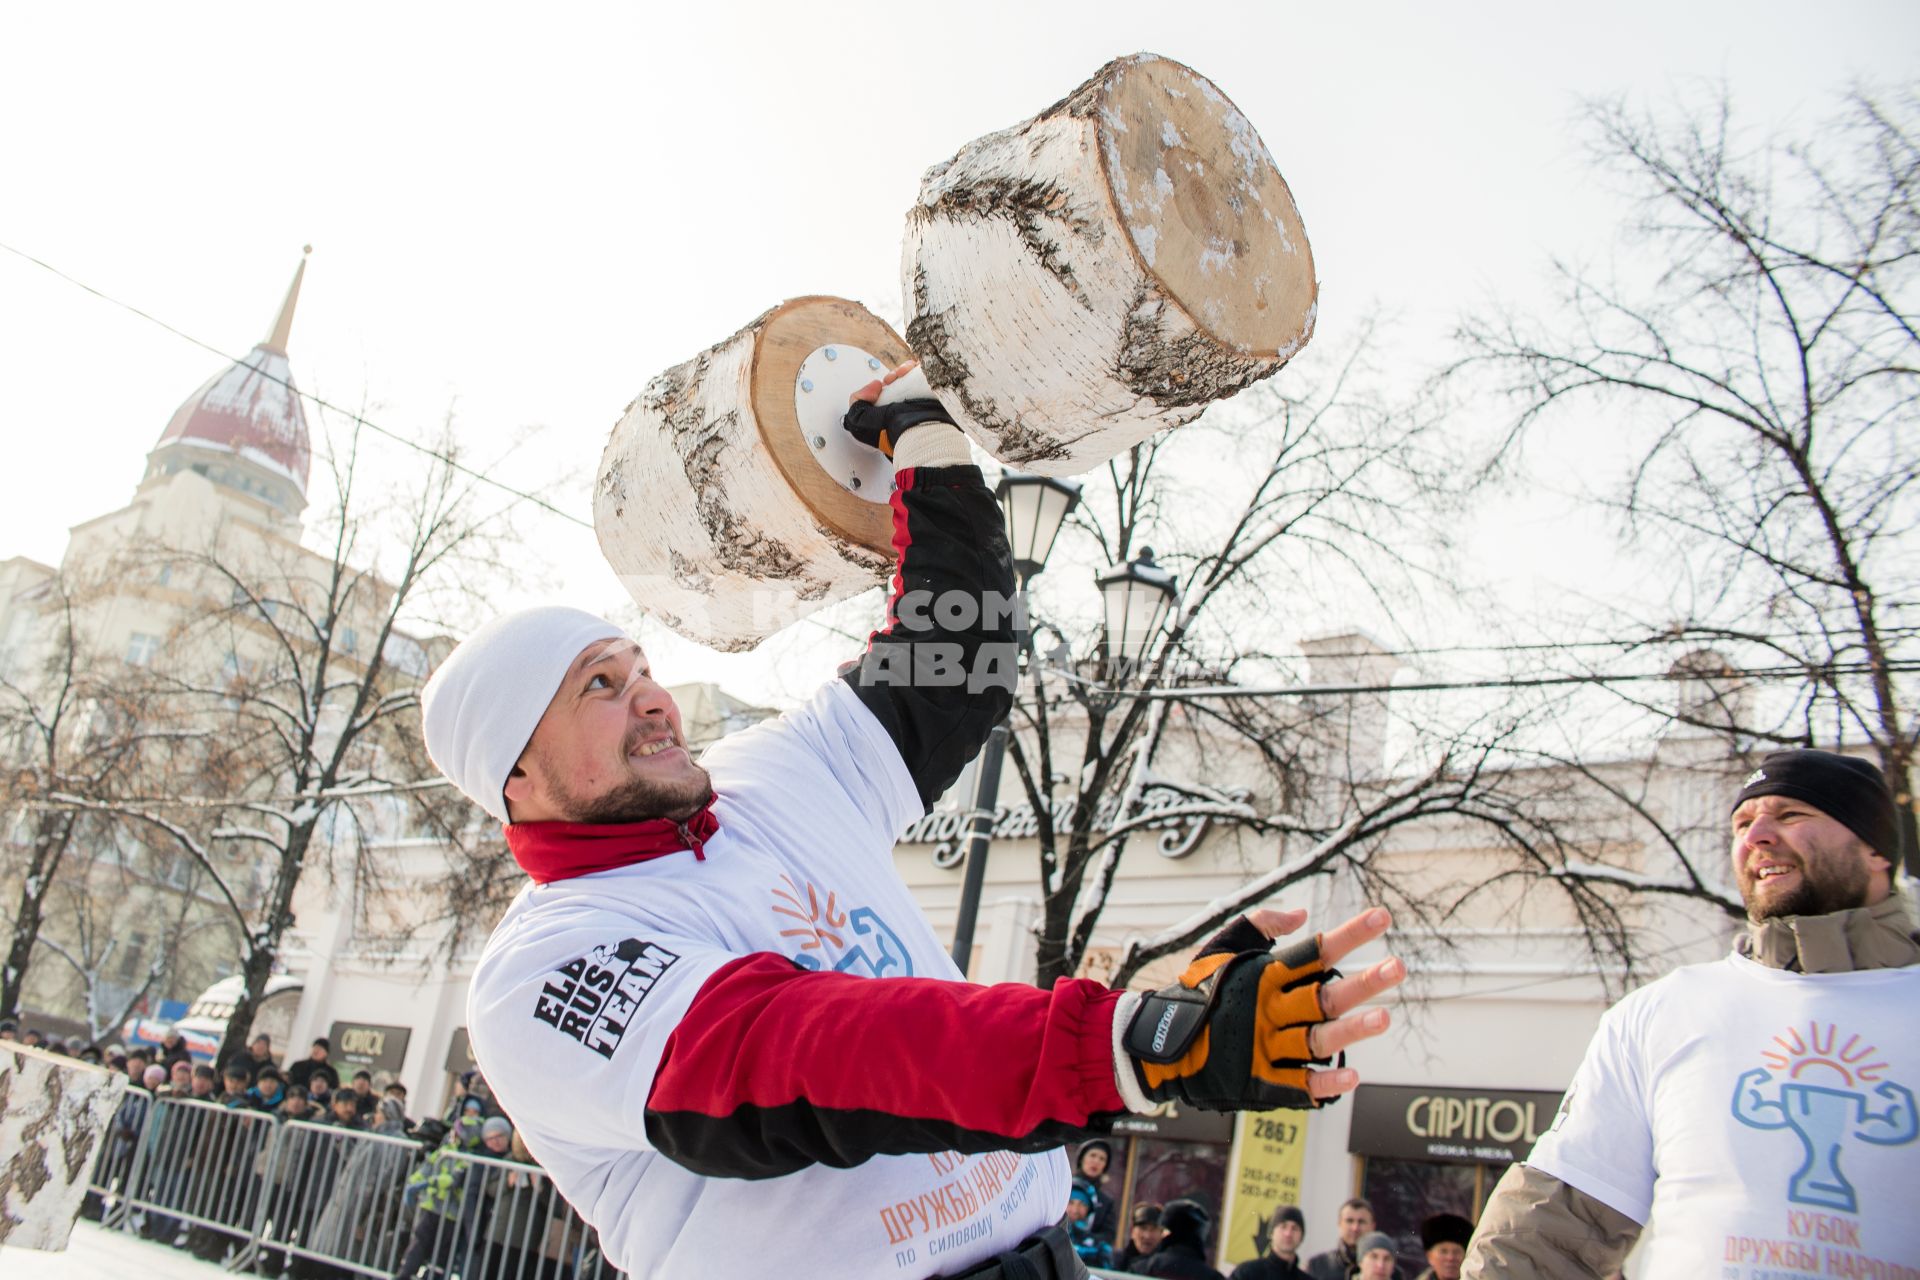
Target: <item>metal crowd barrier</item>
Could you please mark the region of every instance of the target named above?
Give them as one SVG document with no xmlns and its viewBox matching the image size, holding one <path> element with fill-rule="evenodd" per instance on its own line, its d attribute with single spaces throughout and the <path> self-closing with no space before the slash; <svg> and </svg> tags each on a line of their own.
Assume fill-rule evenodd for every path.
<svg viewBox="0 0 1920 1280">
<path fill-rule="evenodd" d="M 602 1258 L 597 1237 L 557 1191 L 548 1175 L 536 1167 L 493 1157 L 443 1149 L 427 1159 L 438 1160 L 448 1191 L 437 1212 L 423 1208 L 416 1220 L 395 1280 L 416 1280 L 437 1270 L 440 1276 L 459 1275 L 464 1280 L 593 1280 L 620 1275 Z"/>
<path fill-rule="evenodd" d="M 268 1162 L 261 1215 L 254 1236 L 257 1270 L 284 1256 L 309 1259 L 368 1276 L 391 1277 L 397 1270 L 407 1238 L 405 1183 L 422 1152 L 416 1140 L 297 1121 L 285 1121 Z"/>
<path fill-rule="evenodd" d="M 297 1259 L 359 1276 L 429 1280 L 621 1280 L 601 1253 L 597 1237 L 538 1167 L 443 1146 L 430 1152 L 414 1139 L 276 1118 L 265 1113 L 135 1091 L 119 1113 L 90 1183 L 104 1224 L 171 1242 L 180 1237 L 203 1256 L 224 1256 L 227 1267 L 277 1275 Z"/>
<path fill-rule="evenodd" d="M 136 1160 L 155 1096 L 143 1088 L 131 1086 L 124 1091 L 121 1102 L 108 1128 L 105 1143 L 96 1160 L 90 1180 L 86 1216 L 98 1218 L 105 1225 L 116 1225 L 127 1210 L 123 1193 Z"/>
<path fill-rule="evenodd" d="M 122 1199 L 120 1224 L 130 1226 L 135 1212 L 143 1214 L 148 1233 L 171 1239 L 175 1228 L 187 1229 L 198 1242 L 218 1243 L 214 1236 L 236 1236 L 243 1253 L 251 1246 L 262 1201 L 262 1177 L 276 1143 L 279 1122 L 265 1113 L 165 1096 L 152 1101 Z"/>
</svg>

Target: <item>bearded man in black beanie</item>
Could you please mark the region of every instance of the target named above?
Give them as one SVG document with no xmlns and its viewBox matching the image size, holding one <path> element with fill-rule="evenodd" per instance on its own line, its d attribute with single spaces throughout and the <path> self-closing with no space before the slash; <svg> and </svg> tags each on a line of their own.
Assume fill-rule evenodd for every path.
<svg viewBox="0 0 1920 1280">
<path fill-rule="evenodd" d="M 1901 1274 L 1920 1257 L 1920 1218 L 1911 1209 L 1912 1174 L 1920 1157 L 1920 1018 L 1920 939 L 1910 905 L 1894 884 L 1900 849 L 1898 810 L 1881 771 L 1866 761 L 1815 749 L 1770 754 L 1744 782 L 1730 811 L 1731 866 L 1750 924 L 1727 959 L 1683 968 L 1629 995 L 1605 1015 L 1552 1127 L 1496 1187 L 1471 1244 L 1463 1273 L 1470 1280 L 1603 1276 L 1616 1272 L 1654 1213 L 1662 1224 L 1640 1255 L 1640 1274 L 1701 1276 L 1761 1269 L 1824 1274 Z"/>
</svg>

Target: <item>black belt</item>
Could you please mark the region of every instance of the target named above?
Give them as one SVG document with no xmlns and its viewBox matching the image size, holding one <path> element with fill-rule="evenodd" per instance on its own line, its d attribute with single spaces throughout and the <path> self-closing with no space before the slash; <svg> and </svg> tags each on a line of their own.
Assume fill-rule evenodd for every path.
<svg viewBox="0 0 1920 1280">
<path fill-rule="evenodd" d="M 1089 1280 L 1089 1272 L 1072 1248 L 1066 1230 L 1056 1224 L 1030 1236 L 1014 1249 L 1000 1254 L 948 1280 Z M 937 1276 L 931 1280 L 943 1280 Z"/>
</svg>

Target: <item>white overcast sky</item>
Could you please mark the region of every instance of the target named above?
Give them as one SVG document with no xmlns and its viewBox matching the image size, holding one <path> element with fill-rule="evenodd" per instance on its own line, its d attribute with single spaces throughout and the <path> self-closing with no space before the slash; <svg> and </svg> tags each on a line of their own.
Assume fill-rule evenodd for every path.
<svg viewBox="0 0 1920 1280">
<path fill-rule="evenodd" d="M 855 297 L 897 322 L 901 221 L 923 170 L 974 137 L 1034 115 L 1114 55 L 1146 49 L 1177 58 L 1214 79 L 1258 127 L 1302 208 L 1321 278 L 1320 344 L 1338 343 L 1370 308 L 1389 309 L 1408 368 L 1436 359 L 1455 315 L 1488 296 L 1537 303 L 1547 257 L 1604 258 L 1622 208 L 1592 180 L 1573 121 L 1582 96 L 1623 94 L 1649 105 L 1723 79 L 1745 117 L 1762 126 L 1802 127 L 1825 117 L 1850 83 L 1893 84 L 1920 68 L 1920 6 L 1913 3 L 1335 4 L 958 4 L 513 5 L 46 5 L 13 7 L 0 46 L 0 240 L 237 356 L 265 334 L 304 243 L 315 245 L 290 349 L 297 382 L 407 435 L 425 436 L 450 407 L 483 458 L 532 425 L 543 432 L 500 478 L 529 483 L 570 468 L 590 477 L 613 420 L 651 375 L 715 342 L 782 297 L 817 291 Z M 0 253 L 0 553 L 58 562 L 69 525 L 124 504 L 168 415 L 219 366 L 211 355 L 7 253 Z M 530 523 L 542 592 L 605 610 L 625 600 L 587 532 L 545 516 Z M 684 653 L 681 674 L 720 678 L 754 696 L 787 688 L 753 661 Z M 1540 530 L 1513 529 L 1495 543 L 1538 546 Z M 566 505 L 590 517 L 583 484 Z M 1598 542 L 1572 555 L 1605 560 Z"/>
</svg>

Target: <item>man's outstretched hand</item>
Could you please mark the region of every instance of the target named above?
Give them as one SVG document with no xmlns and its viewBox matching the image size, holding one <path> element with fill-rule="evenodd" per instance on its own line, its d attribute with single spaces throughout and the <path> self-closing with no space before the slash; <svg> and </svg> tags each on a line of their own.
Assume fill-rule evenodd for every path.
<svg viewBox="0 0 1920 1280">
<path fill-rule="evenodd" d="M 1358 1073 L 1345 1067 L 1329 1068 L 1335 1056 L 1360 1040 L 1380 1034 L 1390 1024 L 1387 1010 L 1361 1007 L 1405 979 L 1405 964 L 1391 956 L 1352 976 L 1333 976 L 1337 961 L 1384 934 L 1392 922 L 1387 910 L 1375 907 L 1326 932 L 1274 950 L 1270 940 L 1300 928 L 1306 913 L 1265 909 L 1235 919 L 1202 948 L 1175 984 L 1145 996 L 1122 1037 L 1123 1063 L 1149 1102 L 1176 1100 L 1207 1110 L 1311 1109 L 1336 1099 L 1358 1085 Z"/>
</svg>

